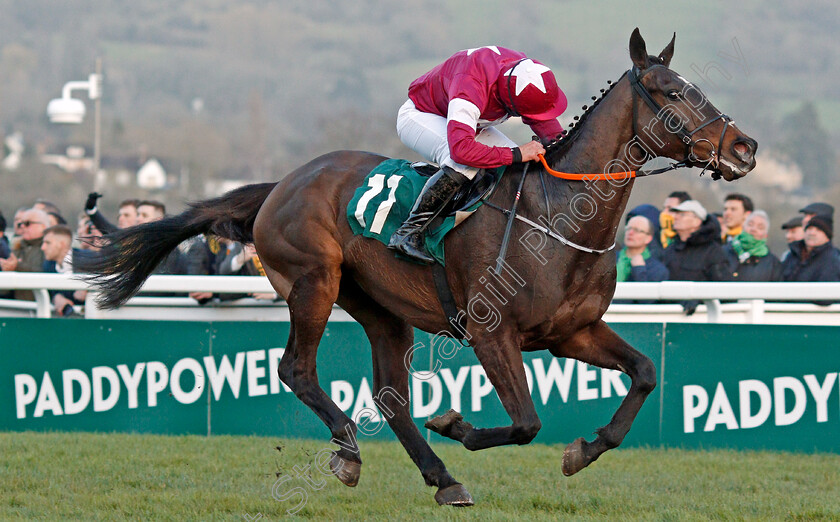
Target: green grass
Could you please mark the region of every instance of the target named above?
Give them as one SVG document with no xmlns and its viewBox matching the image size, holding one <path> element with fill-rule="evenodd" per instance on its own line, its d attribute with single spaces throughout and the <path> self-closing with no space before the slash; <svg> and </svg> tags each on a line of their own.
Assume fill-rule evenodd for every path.
<svg viewBox="0 0 840 522">
<path fill-rule="evenodd" d="M 307 503 L 296 516 L 332 520 L 362 519 L 551 520 L 562 518 L 614 520 L 757 519 L 779 518 L 803 520 L 840 518 L 840 455 L 810 455 L 789 453 L 644 449 L 614 450 L 573 478 L 563 478 L 560 467 L 563 446 L 532 445 L 471 453 L 453 444 L 435 443 L 435 449 L 456 478 L 467 486 L 477 503 L 470 509 L 439 508 L 433 500 L 434 489 L 425 487 L 418 472 L 398 443 L 360 441 L 364 463 L 359 487 L 349 489 L 330 476 L 321 490 L 309 489 Z M 0 433 L 0 520 L 17 519 L 244 520 L 246 514 L 266 520 L 280 520 L 299 498 L 282 503 L 271 498 L 271 489 L 277 476 L 293 475 L 293 467 L 311 464 L 319 451 L 330 446 L 326 442 L 252 437 L 176 437 L 141 435 L 62 433 Z M 305 483 L 296 478 L 280 487 L 282 493 Z"/>
</svg>

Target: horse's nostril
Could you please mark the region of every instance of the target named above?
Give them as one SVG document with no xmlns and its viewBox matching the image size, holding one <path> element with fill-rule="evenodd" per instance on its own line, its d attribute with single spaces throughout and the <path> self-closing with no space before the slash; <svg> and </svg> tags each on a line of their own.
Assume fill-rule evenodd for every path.
<svg viewBox="0 0 840 522">
<path fill-rule="evenodd" d="M 745 161 L 752 157 L 753 154 L 755 154 L 755 150 L 751 147 L 749 141 L 737 141 L 732 145 L 732 149 L 738 157 Z"/>
<path fill-rule="evenodd" d="M 739 156 L 743 157 L 747 156 L 750 152 L 750 148 L 745 142 L 739 142 L 734 145 L 733 149 Z"/>
</svg>

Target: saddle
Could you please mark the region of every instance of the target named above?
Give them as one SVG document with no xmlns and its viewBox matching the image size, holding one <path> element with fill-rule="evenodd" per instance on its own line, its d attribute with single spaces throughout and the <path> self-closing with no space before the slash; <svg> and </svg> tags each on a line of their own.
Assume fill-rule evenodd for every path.
<svg viewBox="0 0 840 522">
<path fill-rule="evenodd" d="M 444 217 L 456 216 L 456 213 L 465 211 L 491 194 L 496 187 L 500 177 L 495 171 L 489 171 L 482 168 L 473 180 L 464 184 L 452 198 L 444 207 L 439 216 Z M 415 162 L 410 165 L 419 175 L 426 177 L 430 177 L 439 171 L 440 167 L 432 163 L 422 162 Z"/>
</svg>

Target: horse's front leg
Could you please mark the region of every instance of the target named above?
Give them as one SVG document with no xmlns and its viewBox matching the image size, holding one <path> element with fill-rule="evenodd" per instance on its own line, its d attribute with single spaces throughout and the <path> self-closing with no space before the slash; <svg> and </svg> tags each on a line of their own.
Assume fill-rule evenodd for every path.
<svg viewBox="0 0 840 522">
<path fill-rule="evenodd" d="M 596 431 L 597 437 L 591 444 L 581 437 L 568 445 L 563 455 L 562 470 L 565 475 L 570 476 L 587 466 L 606 451 L 619 446 L 628 432 L 643 403 L 656 385 L 656 369 L 653 363 L 648 357 L 634 349 L 614 332 L 601 320 L 579 331 L 560 346 L 547 347 L 554 356 L 573 358 L 599 367 L 619 370 L 631 377 L 631 388 L 609 423 Z"/>
<path fill-rule="evenodd" d="M 489 380 L 495 388 L 503 406 L 513 422 L 511 426 L 483 429 L 474 427 L 463 419 L 462 415 L 452 410 L 428 421 L 424 426 L 440 434 L 461 442 L 469 451 L 510 444 L 526 444 L 532 441 L 541 427 L 527 384 L 520 347 L 513 332 L 499 332 L 495 331 L 473 336 L 475 352 L 486 373 Z"/>
</svg>

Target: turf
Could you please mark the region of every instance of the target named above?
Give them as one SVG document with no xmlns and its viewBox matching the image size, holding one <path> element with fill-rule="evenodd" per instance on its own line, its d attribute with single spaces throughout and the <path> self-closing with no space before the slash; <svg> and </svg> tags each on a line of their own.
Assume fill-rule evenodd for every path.
<svg viewBox="0 0 840 522">
<path fill-rule="evenodd" d="M 419 473 L 398 443 L 360 441 L 364 463 L 359 486 L 350 489 L 310 467 L 311 481 L 322 490 L 308 485 L 293 469 L 313 464 L 318 452 L 331 446 L 325 441 L 219 436 L 215 437 L 69 433 L 0 433 L 0 519 L 167 520 L 280 520 L 304 498 L 291 492 L 295 486 L 307 490 L 305 503 L 295 516 L 331 520 L 445 519 L 450 520 L 554 520 L 560 518 L 615 520 L 758 519 L 840 519 L 840 455 L 660 449 L 621 449 L 612 451 L 575 477 L 563 478 L 560 468 L 563 445 L 536 445 L 471 452 L 453 444 L 433 443 L 436 450 L 455 477 L 466 485 L 477 503 L 470 509 L 439 508 L 433 500 L 434 490 L 424 486 Z M 284 503 L 272 497 L 272 486 L 282 477 L 292 477 L 275 488 L 275 496 L 289 495 Z"/>
</svg>

